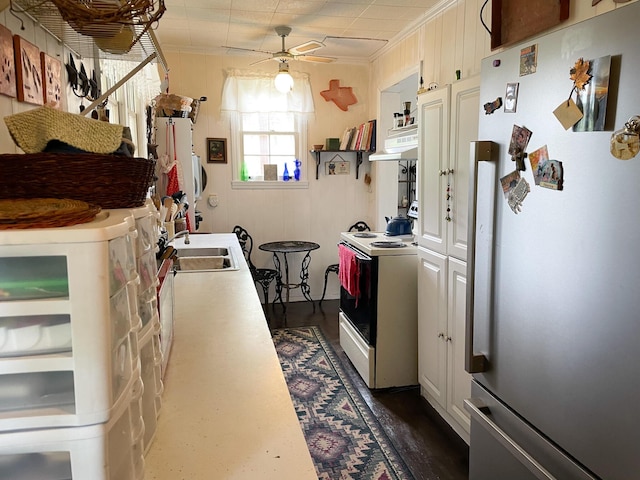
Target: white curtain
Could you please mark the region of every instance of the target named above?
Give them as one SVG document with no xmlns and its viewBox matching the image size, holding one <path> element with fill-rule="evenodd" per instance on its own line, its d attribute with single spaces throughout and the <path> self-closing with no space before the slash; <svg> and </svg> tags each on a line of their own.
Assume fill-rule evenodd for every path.
<svg viewBox="0 0 640 480">
<path fill-rule="evenodd" d="M 154 98 L 160 93 L 160 84 L 161 82 L 157 68 L 153 63 L 149 63 L 133 76 L 127 83 L 132 88 L 135 93 L 135 97 L 139 104 L 143 106 L 149 105 Z M 109 77 L 115 83 L 123 78 L 139 65 L 139 63 L 130 61 L 106 59 L 101 59 L 100 67 L 104 76 Z M 103 83 L 103 94 L 106 89 Z"/>
<path fill-rule="evenodd" d="M 276 90 L 274 84 L 275 75 L 262 72 L 251 72 L 236 70 L 230 70 L 225 73 L 227 74 L 222 94 L 221 111 L 227 113 L 290 112 L 297 114 L 310 115 L 314 113 L 314 103 L 308 74 L 290 72 L 294 81 L 293 89 L 287 93 L 282 93 Z"/>
</svg>

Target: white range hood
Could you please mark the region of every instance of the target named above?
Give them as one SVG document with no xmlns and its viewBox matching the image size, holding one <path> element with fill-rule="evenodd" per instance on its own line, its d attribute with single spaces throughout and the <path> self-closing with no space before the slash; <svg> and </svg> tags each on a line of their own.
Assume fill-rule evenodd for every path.
<svg viewBox="0 0 640 480">
<path fill-rule="evenodd" d="M 384 152 L 369 155 L 369 161 L 387 161 L 410 160 L 417 160 L 418 134 L 417 129 L 417 125 L 412 125 L 398 129 L 390 130 L 390 134 L 384 143 Z"/>
</svg>

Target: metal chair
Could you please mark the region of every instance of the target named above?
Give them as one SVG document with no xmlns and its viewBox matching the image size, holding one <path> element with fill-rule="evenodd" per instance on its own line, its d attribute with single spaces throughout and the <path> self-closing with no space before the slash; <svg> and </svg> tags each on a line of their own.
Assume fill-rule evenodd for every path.
<svg viewBox="0 0 640 480">
<path fill-rule="evenodd" d="M 329 273 L 339 274 L 339 264 L 331 264 L 326 268 L 324 276 L 324 283 L 322 296 L 319 302 L 319 306 L 324 299 L 328 280 Z M 358 221 L 350 227 L 348 231 L 351 232 L 358 231 L 356 232 L 371 231 L 370 227 L 363 221 Z"/>
<path fill-rule="evenodd" d="M 272 282 L 278 278 L 278 270 L 267 268 L 258 268 L 252 263 L 251 256 L 253 245 L 253 239 L 246 229 L 240 226 L 235 226 L 232 231 L 237 237 L 250 270 L 254 283 L 259 283 L 263 290 L 265 305 L 265 314 L 268 321 L 269 317 L 268 313 L 269 297 L 269 289 Z"/>
</svg>

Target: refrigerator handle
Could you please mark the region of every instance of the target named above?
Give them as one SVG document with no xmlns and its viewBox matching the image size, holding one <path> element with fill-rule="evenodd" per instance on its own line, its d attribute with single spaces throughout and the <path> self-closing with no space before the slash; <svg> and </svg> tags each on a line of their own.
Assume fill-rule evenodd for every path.
<svg viewBox="0 0 640 480">
<path fill-rule="evenodd" d="M 469 188 L 469 206 L 467 254 L 467 276 L 465 342 L 465 368 L 467 372 L 472 373 L 486 372 L 488 368 L 488 360 L 486 356 L 480 353 L 476 354 L 474 347 L 474 320 L 475 278 L 476 230 L 477 196 L 478 172 L 477 163 L 481 161 L 497 161 L 498 144 L 489 141 L 470 142 L 470 163 Z"/>
<path fill-rule="evenodd" d="M 515 458 L 519 461 L 537 478 L 541 480 L 556 480 L 556 478 L 550 473 L 537 461 L 529 454 L 482 411 L 486 407 L 476 404 L 476 398 L 464 399 L 464 407 L 471 415 L 472 419 L 476 421 L 487 431 Z"/>
</svg>

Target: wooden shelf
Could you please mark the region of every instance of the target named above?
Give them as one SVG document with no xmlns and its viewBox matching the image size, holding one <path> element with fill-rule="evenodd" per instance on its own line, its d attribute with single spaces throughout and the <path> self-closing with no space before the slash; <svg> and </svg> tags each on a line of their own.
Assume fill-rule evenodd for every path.
<svg viewBox="0 0 640 480">
<path fill-rule="evenodd" d="M 311 149 L 310 153 L 314 154 L 316 158 L 316 180 L 320 179 L 319 178 L 319 169 L 321 158 L 321 153 L 331 153 L 335 154 L 346 153 L 356 153 L 356 179 L 360 178 L 359 177 L 359 168 L 363 161 L 363 154 L 365 153 L 369 154 L 375 151 L 353 150 L 315 150 Z"/>
</svg>

